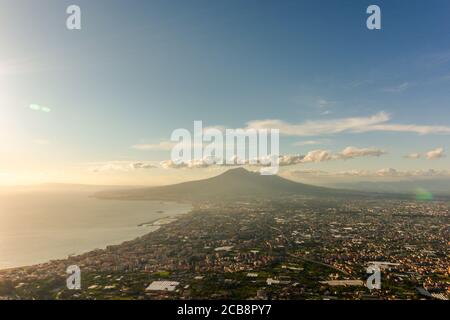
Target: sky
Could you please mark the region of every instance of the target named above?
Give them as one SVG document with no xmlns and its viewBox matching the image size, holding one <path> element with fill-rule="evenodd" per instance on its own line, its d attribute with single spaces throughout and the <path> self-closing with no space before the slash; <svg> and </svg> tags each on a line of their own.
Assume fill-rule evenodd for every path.
<svg viewBox="0 0 450 320">
<path fill-rule="evenodd" d="M 17 185 L 53 182 L 132 185 L 158 185 L 215 175 L 225 168 L 214 166 L 199 168 L 174 168 L 165 164 L 170 157 L 170 134 L 179 127 L 193 131 L 193 121 L 201 120 L 205 126 L 233 128 L 280 128 L 280 150 L 290 164 L 282 167 L 281 174 L 293 178 L 325 181 L 339 179 L 399 179 L 407 177 L 450 177 L 450 160 L 446 155 L 450 149 L 450 2 L 437 0 L 385 1 L 327 0 L 290 1 L 258 0 L 190 0 L 186 1 L 122 0 L 0 0 L 0 185 Z M 367 7 L 376 3 L 381 9 L 381 30 L 370 30 L 366 27 Z M 81 30 L 68 30 L 66 8 L 74 3 L 81 8 Z"/>
</svg>

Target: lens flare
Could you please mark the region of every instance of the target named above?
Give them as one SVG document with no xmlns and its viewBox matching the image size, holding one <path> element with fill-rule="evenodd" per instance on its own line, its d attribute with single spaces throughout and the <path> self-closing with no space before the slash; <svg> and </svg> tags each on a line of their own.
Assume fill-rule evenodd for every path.
<svg viewBox="0 0 450 320">
<path fill-rule="evenodd" d="M 39 111 L 43 112 L 48 113 L 52 110 L 51 109 L 47 107 L 38 105 L 36 104 L 31 104 L 30 103 L 29 108 L 34 111 Z"/>
<path fill-rule="evenodd" d="M 415 190 L 416 200 L 421 201 L 429 201 L 433 200 L 433 194 L 425 189 L 422 188 L 418 188 Z"/>
</svg>

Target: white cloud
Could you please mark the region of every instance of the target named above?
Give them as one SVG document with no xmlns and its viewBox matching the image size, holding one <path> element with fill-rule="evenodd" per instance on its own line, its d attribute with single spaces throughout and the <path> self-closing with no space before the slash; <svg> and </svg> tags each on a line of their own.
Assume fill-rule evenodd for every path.
<svg viewBox="0 0 450 320">
<path fill-rule="evenodd" d="M 367 176 L 372 175 L 368 170 L 352 169 L 354 170 L 340 171 L 335 174 L 335 175 L 340 176 Z M 328 173 L 328 175 L 333 175 L 333 173 Z"/>
<path fill-rule="evenodd" d="M 425 55 L 422 59 L 422 61 L 427 63 L 429 65 L 436 65 L 445 64 L 449 62 L 450 60 L 450 51 L 447 50 L 447 51 L 436 52 L 431 54 Z"/>
<path fill-rule="evenodd" d="M 446 126 L 406 124 L 398 124 L 386 123 L 391 120 L 390 115 L 384 112 L 379 113 L 366 117 L 361 117 L 343 118 L 327 120 L 308 121 L 301 123 L 295 124 L 276 119 L 258 120 L 254 120 L 247 123 L 247 128 L 262 129 L 279 129 L 281 134 L 292 136 L 315 136 L 336 134 L 343 133 L 359 133 L 376 131 L 397 132 L 407 132 L 421 134 L 450 134 L 450 127 Z"/>
<path fill-rule="evenodd" d="M 171 150 L 175 144 L 174 142 L 168 141 L 161 141 L 161 142 L 153 144 L 136 144 L 131 147 L 132 148 L 138 150 L 146 151 L 149 150 L 153 151 L 156 150 Z"/>
<path fill-rule="evenodd" d="M 423 178 L 430 177 L 450 177 L 450 172 L 447 170 L 436 170 L 432 169 L 426 170 L 411 170 L 403 171 L 392 168 L 384 168 L 376 171 L 360 170 L 350 170 L 346 171 L 330 172 L 319 170 L 295 170 L 290 172 L 290 174 L 298 176 L 312 176 L 331 177 L 348 176 L 372 178 L 379 177 L 414 177 L 418 178 L 423 177 Z"/>
<path fill-rule="evenodd" d="M 360 87 L 364 85 L 368 85 L 373 83 L 373 81 L 371 80 L 356 80 L 358 81 L 354 81 L 347 85 L 346 87 L 351 88 L 356 88 Z"/>
<path fill-rule="evenodd" d="M 426 153 L 426 158 L 430 160 L 438 159 L 441 158 L 445 157 L 444 150 L 442 147 L 430 151 Z"/>
<path fill-rule="evenodd" d="M 330 101 L 326 99 L 320 98 L 316 101 L 318 107 L 321 108 L 325 108 L 330 107 L 334 105 L 335 105 L 335 103 L 334 101 Z"/>
<path fill-rule="evenodd" d="M 309 152 L 305 155 L 301 161 L 301 163 L 314 163 L 327 161 L 334 160 L 345 160 L 362 157 L 374 156 L 378 157 L 382 155 L 386 154 L 386 152 L 380 149 L 374 148 L 358 148 L 349 146 L 344 149 L 340 152 L 334 154 L 326 150 L 314 150 Z"/>
<path fill-rule="evenodd" d="M 398 85 L 387 88 L 386 87 L 383 91 L 394 93 L 399 93 L 404 91 L 410 88 L 411 86 L 411 84 L 407 82 L 404 82 Z"/>
<path fill-rule="evenodd" d="M 420 153 L 411 153 L 407 155 L 406 154 L 405 158 L 413 160 L 418 159 L 421 157 Z"/>
<path fill-rule="evenodd" d="M 298 170 L 288 171 L 288 174 L 296 176 L 326 176 L 330 175 L 330 173 L 326 171 L 320 170 L 308 169 L 304 169 L 306 170 Z"/>
<path fill-rule="evenodd" d="M 308 152 L 304 157 L 301 163 L 316 162 L 321 162 L 328 161 L 333 159 L 333 157 L 331 153 L 325 150 L 315 150 Z"/>
<path fill-rule="evenodd" d="M 337 155 L 341 159 L 350 159 L 358 157 L 374 156 L 378 157 L 382 155 L 386 154 L 386 152 L 380 149 L 374 148 L 366 148 L 346 147 L 342 152 Z"/>
<path fill-rule="evenodd" d="M 176 169 L 181 168 L 185 168 L 189 165 L 183 162 L 178 163 L 171 160 L 166 160 L 161 162 L 160 163 L 161 167 L 165 169 L 169 169 L 171 168 Z"/>
<path fill-rule="evenodd" d="M 293 146 L 302 146 L 313 145 L 317 145 L 322 144 L 322 142 L 314 140 L 309 140 L 305 141 L 300 141 L 293 143 Z"/>
<path fill-rule="evenodd" d="M 201 159 L 203 160 L 192 160 L 187 162 L 177 161 L 167 160 L 160 162 L 161 167 L 165 169 L 177 169 L 188 168 L 192 169 L 199 168 L 205 168 L 216 165 L 216 163 L 212 160 L 209 161 L 205 159 Z"/>
<path fill-rule="evenodd" d="M 208 126 L 203 128 L 204 133 L 206 131 L 213 130 L 217 130 L 221 132 L 225 132 L 228 127 L 219 125 L 215 126 Z"/>
<path fill-rule="evenodd" d="M 311 151 L 304 155 L 279 155 L 279 167 L 310 163 L 317 163 L 335 160 L 346 160 L 361 157 L 380 156 L 386 153 L 382 150 L 374 148 L 364 148 L 348 147 L 338 153 L 333 153 L 329 151 L 320 149 Z M 253 163 L 247 160 L 239 162 L 236 156 L 231 159 L 225 164 L 217 159 L 212 158 L 200 160 L 193 160 L 185 162 L 168 160 L 160 162 L 161 167 L 167 169 L 196 168 L 206 168 L 212 166 L 239 166 L 243 165 L 252 166 L 267 166 L 270 162 L 265 159 L 260 158 L 258 159 L 254 159 Z"/>
<path fill-rule="evenodd" d="M 380 131 L 393 132 L 403 132 L 416 133 L 421 135 L 432 134 L 450 134 L 450 127 L 446 126 L 436 126 L 420 125 L 390 124 L 381 124 L 377 125 L 373 125 L 361 130 L 360 132 Z"/>
<path fill-rule="evenodd" d="M 303 161 L 305 156 L 299 155 L 281 155 L 279 158 L 279 166 L 288 166 L 302 163 Z"/>
<path fill-rule="evenodd" d="M 95 163 L 91 165 L 89 171 L 97 173 L 102 172 L 115 171 L 119 171 L 126 172 L 143 169 L 150 169 L 157 168 L 156 166 L 148 162 L 138 161 L 108 161 L 110 162 Z"/>
<path fill-rule="evenodd" d="M 158 168 L 154 165 L 149 163 L 143 162 L 133 162 L 135 163 L 130 163 L 130 167 L 133 169 L 147 169 Z"/>
<path fill-rule="evenodd" d="M 396 169 L 390 168 L 385 168 L 377 171 L 376 174 L 378 176 L 387 176 L 392 177 L 399 176 L 400 174 Z"/>
<path fill-rule="evenodd" d="M 281 134 L 296 136 L 314 136 L 326 134 L 333 134 L 347 132 L 361 132 L 362 129 L 372 125 L 378 124 L 389 120 L 389 115 L 383 112 L 367 117 L 345 118 L 331 120 L 309 121 L 298 124 L 293 124 L 285 122 L 281 120 L 257 120 L 248 122 L 246 127 L 257 129 L 279 129 Z"/>
</svg>

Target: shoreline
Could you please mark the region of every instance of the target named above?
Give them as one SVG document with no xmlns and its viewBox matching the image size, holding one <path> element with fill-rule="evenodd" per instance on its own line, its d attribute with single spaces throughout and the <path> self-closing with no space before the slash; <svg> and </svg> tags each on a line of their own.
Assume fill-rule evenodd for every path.
<svg viewBox="0 0 450 320">
<path fill-rule="evenodd" d="M 148 228 L 145 233 L 126 240 L 118 240 L 121 242 L 115 243 L 107 243 L 102 246 L 86 250 L 72 254 L 67 254 L 65 257 L 49 259 L 43 262 L 34 263 L 17 266 L 8 267 L 4 268 L 0 267 L 0 273 L 29 268 L 37 267 L 46 265 L 52 263 L 66 260 L 92 252 L 99 250 L 105 250 L 111 246 L 119 246 L 131 241 L 135 241 L 150 234 L 159 230 L 162 226 L 170 224 L 177 221 L 182 216 L 191 213 L 193 209 L 193 204 L 188 202 L 182 203 L 177 201 L 149 200 L 152 202 L 158 202 L 161 204 L 173 203 L 182 204 L 189 204 L 190 208 L 183 212 L 174 214 L 166 213 L 162 217 L 156 218 L 147 222 L 143 222 L 136 225 L 135 228 Z M 100 200 L 107 200 L 105 199 L 97 199 Z M 114 199 L 107 199 L 110 200 L 116 200 Z"/>
</svg>

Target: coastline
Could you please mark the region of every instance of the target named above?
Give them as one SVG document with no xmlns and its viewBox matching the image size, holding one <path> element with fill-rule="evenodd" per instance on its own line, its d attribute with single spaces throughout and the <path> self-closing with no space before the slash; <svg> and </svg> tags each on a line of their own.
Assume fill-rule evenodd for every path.
<svg viewBox="0 0 450 320">
<path fill-rule="evenodd" d="M 154 232 L 158 231 L 162 226 L 170 224 L 176 222 L 182 216 L 191 213 L 192 209 L 181 214 L 177 214 L 171 217 L 165 217 L 153 220 L 151 222 L 143 223 L 139 224 L 138 227 L 143 227 L 148 228 L 153 227 L 153 229 L 149 231 L 144 234 L 129 240 L 125 240 L 119 243 L 115 244 L 107 244 L 105 247 L 92 249 L 87 251 L 75 254 L 70 254 L 63 258 L 53 259 L 40 263 L 33 264 L 13 267 L 7 268 L 0 268 L 0 274 L 3 272 L 8 272 L 23 269 L 29 268 L 33 268 L 46 265 L 52 263 L 68 260 L 68 259 L 83 255 L 100 250 L 105 250 L 111 246 L 120 246 L 128 242 L 136 241 L 143 237 L 147 236 Z"/>
<path fill-rule="evenodd" d="M 181 210 L 174 210 L 177 212 L 170 211 L 174 208 L 162 208 L 155 211 L 154 214 L 163 214 L 156 218 L 148 220 L 140 220 L 145 222 L 136 223 L 134 226 L 125 226 L 119 228 L 123 229 L 133 229 L 139 233 L 127 238 L 124 234 L 124 238 L 111 241 L 106 240 L 102 245 L 93 245 L 92 248 L 69 251 L 63 255 L 47 258 L 44 260 L 35 262 L 13 265 L 14 263 L 6 257 L 3 262 L 4 266 L 0 267 L 0 272 L 7 272 L 13 270 L 19 270 L 24 268 L 37 267 L 83 255 L 92 252 L 100 250 L 105 250 L 111 246 L 119 246 L 128 242 L 137 240 L 142 237 L 144 237 L 160 229 L 164 225 L 177 221 L 180 217 L 189 213 L 192 211 L 193 207 L 192 203 L 182 203 L 186 205 L 189 204 L 189 206 Z M 177 204 L 181 204 L 180 202 L 172 201 L 160 201 L 152 200 L 148 202 L 154 202 L 164 206 L 176 203 Z M 102 228 L 101 224 L 98 228 Z M 12 266 L 8 266 L 9 263 Z M 152 212 L 149 213 L 151 216 Z"/>
</svg>

